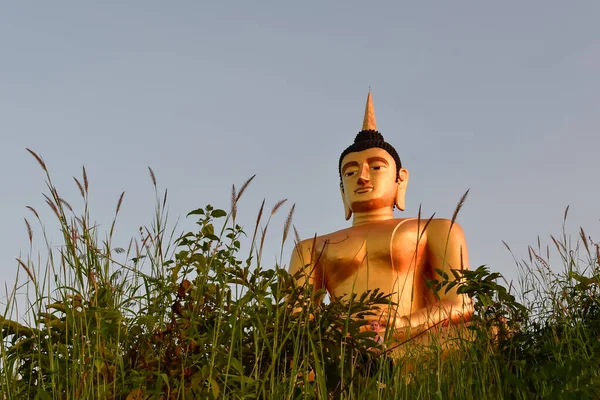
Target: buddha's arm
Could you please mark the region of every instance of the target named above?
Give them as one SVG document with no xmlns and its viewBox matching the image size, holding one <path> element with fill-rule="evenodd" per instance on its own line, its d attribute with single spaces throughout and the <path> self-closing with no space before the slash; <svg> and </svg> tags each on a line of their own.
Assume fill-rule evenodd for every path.
<svg viewBox="0 0 600 400">
<path fill-rule="evenodd" d="M 451 280 L 455 278 L 450 269 L 459 270 L 469 269 L 467 246 L 463 231 L 459 225 L 448 220 L 433 220 L 427 228 L 426 235 L 427 240 L 424 264 L 425 268 L 424 272 L 428 279 L 444 280 L 436 270 L 443 270 Z M 402 328 L 411 328 L 411 335 L 427 329 L 436 325 L 446 326 L 452 322 L 457 323 L 468 321 L 473 313 L 473 307 L 472 300 L 466 295 L 457 293 L 458 286 L 455 286 L 447 292 L 444 286 L 436 295 L 427 288 L 422 288 L 425 292 L 426 306 L 396 320 L 396 326 Z"/>
<path fill-rule="evenodd" d="M 299 271 L 303 271 L 295 282 L 299 285 L 303 285 L 307 283 L 313 286 L 314 291 L 324 288 L 324 280 L 319 266 L 313 256 L 314 252 L 312 250 L 317 240 L 311 239 L 309 240 L 305 240 L 297 244 L 292 252 L 291 258 L 288 271 L 292 275 L 296 274 Z"/>
</svg>

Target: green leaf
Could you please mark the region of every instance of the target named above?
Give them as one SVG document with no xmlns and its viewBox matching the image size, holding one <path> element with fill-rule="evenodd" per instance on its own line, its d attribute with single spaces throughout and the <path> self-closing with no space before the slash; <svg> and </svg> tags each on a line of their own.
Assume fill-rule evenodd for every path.
<svg viewBox="0 0 600 400">
<path fill-rule="evenodd" d="M 196 372 L 196 373 L 192 375 L 190 382 L 191 382 L 190 387 L 193 389 L 198 389 L 202 386 L 201 385 L 205 380 L 205 378 L 201 372 Z"/>
<path fill-rule="evenodd" d="M 224 210 L 218 209 L 216 209 L 212 211 L 211 214 L 212 217 L 217 218 L 225 217 L 227 214 Z"/>
<path fill-rule="evenodd" d="M 214 226 L 211 224 L 206 224 L 202 229 L 202 234 L 205 235 L 214 234 Z"/>
<path fill-rule="evenodd" d="M 232 367 L 235 371 L 241 375 L 243 375 L 244 371 L 243 370 L 242 364 L 237 358 L 233 357 L 232 357 L 230 361 L 230 363 Z"/>
<path fill-rule="evenodd" d="M 445 293 L 447 293 L 459 283 L 455 281 L 453 281 L 451 282 L 447 285 L 445 289 Z"/>
<path fill-rule="evenodd" d="M 210 387 L 213 394 L 215 398 L 219 398 L 220 390 L 220 388 L 218 384 L 214 378 L 211 378 L 210 381 Z"/>
<path fill-rule="evenodd" d="M 35 397 L 36 400 L 52 400 L 52 395 L 46 391 L 42 389 L 38 389 L 37 393 Z"/>
<path fill-rule="evenodd" d="M 198 208 L 188 213 L 187 216 L 194 215 L 205 215 L 205 213 L 204 209 L 200 208 Z"/>
</svg>

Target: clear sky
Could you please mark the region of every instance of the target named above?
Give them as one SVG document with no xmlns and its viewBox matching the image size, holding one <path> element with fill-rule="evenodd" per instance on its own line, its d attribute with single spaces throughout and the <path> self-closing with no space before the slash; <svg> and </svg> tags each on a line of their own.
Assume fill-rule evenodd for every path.
<svg viewBox="0 0 600 400">
<path fill-rule="evenodd" d="M 278 256 L 282 225 L 290 205 L 296 203 L 295 224 L 302 238 L 346 228 L 338 187 L 337 157 L 360 129 L 368 87 L 372 88 L 379 130 L 397 150 L 410 175 L 406 211 L 397 216 L 416 216 L 420 204 L 424 214 L 449 218 L 463 192 L 472 189 L 458 220 L 467 235 L 472 267 L 485 264 L 511 278 L 516 277 L 515 263 L 501 241 L 509 243 L 518 259 L 527 257 L 527 246 L 550 242 L 549 235 L 560 233 L 564 209 L 570 205 L 567 232 L 576 235 L 580 225 L 596 240 L 600 240 L 599 217 L 600 77 L 600 1 L 407 2 L 292 2 L 270 1 L 216 2 L 150 0 L 123 2 L 23 2 L 3 5 L 0 11 L 0 221 L 0 271 L 7 286 L 13 284 L 19 254 L 29 252 L 24 216 L 34 222 L 27 204 L 40 212 L 56 245 L 60 238 L 41 193 L 45 191 L 43 172 L 24 148 L 29 147 L 43 156 L 62 195 L 78 209 L 81 205 L 73 179 L 85 164 L 89 175 L 92 216 L 107 229 L 120 193 L 126 191 L 114 245 L 124 247 L 140 226 L 150 223 L 155 200 L 147 166 L 154 169 L 161 189 L 168 188 L 172 220 L 208 203 L 228 209 L 231 186 L 257 174 L 240 205 L 241 220 L 249 232 L 263 197 L 269 207 L 284 197 L 290 201 L 272 223 L 271 241 L 264 257 L 269 262 Z M 34 223 L 34 240 L 40 245 L 41 233 Z M 283 254 L 287 262 L 291 249 L 289 243 Z"/>
</svg>

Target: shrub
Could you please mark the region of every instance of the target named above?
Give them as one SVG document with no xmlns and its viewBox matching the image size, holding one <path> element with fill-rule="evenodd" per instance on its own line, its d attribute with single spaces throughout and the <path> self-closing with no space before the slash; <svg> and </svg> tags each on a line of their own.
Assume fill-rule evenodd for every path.
<svg viewBox="0 0 600 400">
<path fill-rule="evenodd" d="M 0 390 L 5 399 L 80 399 L 315 398 L 381 399 L 414 398 L 541 398 L 594 397 L 600 384 L 599 246 L 582 232 L 573 252 L 566 237 L 553 241 L 565 270 L 557 272 L 532 248 L 529 262 L 519 262 L 524 277 L 520 302 L 501 282 L 501 275 L 484 266 L 429 282 L 433 291 L 447 290 L 456 285 L 475 300 L 475 315 L 466 329 L 458 329 L 451 350 L 441 348 L 433 329 L 429 346 L 409 341 L 395 345 L 406 350 L 386 349 L 373 340 L 374 333 L 363 330 L 366 318 L 391 300 L 378 291 L 325 302 L 317 300 L 323 293 L 301 285 L 278 265 L 264 267 L 260 257 L 271 217 L 285 202 L 277 203 L 267 217 L 262 205 L 250 240 L 236 222 L 237 204 L 252 178 L 237 192 L 234 186 L 230 213 L 208 205 L 187 214 L 196 221 L 196 229 L 178 236 L 166 234 L 166 192 L 159 196 L 153 170 L 149 170 L 157 199 L 155 219 L 127 249 L 112 248 L 114 220 L 103 241 L 88 211 L 88 182 L 86 173 L 75 181 L 85 202 L 79 216 L 54 186 L 43 159 L 31 152 L 45 171 L 49 190 L 46 200 L 58 221 L 64 243 L 56 251 L 49 247 L 47 268 L 19 259 L 19 268 L 28 275 L 30 322 L 26 324 L 7 317 L 16 305 L 15 290 L 0 322 L 1 350 Z M 291 228 L 293 205 L 284 226 L 282 247 Z M 245 258 L 239 255 L 245 239 L 250 252 Z M 115 219 L 123 200 L 122 194 L 117 202 Z M 390 353 L 403 354 L 392 360 Z M 32 241 L 31 225 L 26 223 Z"/>
</svg>

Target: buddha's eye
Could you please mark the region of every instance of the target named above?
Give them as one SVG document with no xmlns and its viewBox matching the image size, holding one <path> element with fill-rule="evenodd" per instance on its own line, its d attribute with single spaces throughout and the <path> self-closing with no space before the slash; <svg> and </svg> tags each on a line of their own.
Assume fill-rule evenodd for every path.
<svg viewBox="0 0 600 400">
<path fill-rule="evenodd" d="M 347 171 L 344 175 L 345 177 L 349 177 L 354 175 L 355 173 L 355 171 Z"/>
</svg>

